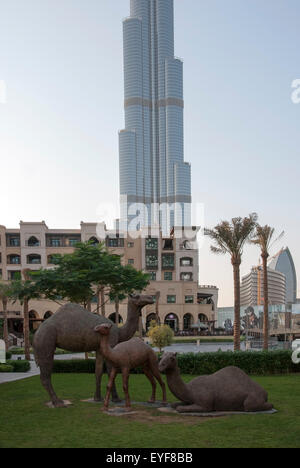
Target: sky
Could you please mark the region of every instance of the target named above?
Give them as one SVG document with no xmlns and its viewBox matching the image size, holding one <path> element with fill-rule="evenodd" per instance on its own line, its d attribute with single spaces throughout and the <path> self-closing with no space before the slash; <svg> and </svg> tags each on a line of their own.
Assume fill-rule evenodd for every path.
<svg viewBox="0 0 300 468">
<path fill-rule="evenodd" d="M 129 15 L 129 0 L 0 0 L 0 82 L 6 86 L 5 101 L 0 87 L 0 150 L 1 192 L 0 223 L 9 228 L 18 227 L 19 221 L 45 221 L 50 228 L 77 228 L 81 222 L 99 221 L 118 208 L 119 188 L 118 131 L 124 127 L 123 96 L 123 53 L 122 20 Z M 222 220 L 257 212 L 261 223 L 275 227 L 278 234 L 284 229 L 285 235 L 272 249 L 273 255 L 284 246 L 289 246 L 300 278 L 299 212 L 300 150 L 300 104 L 292 101 L 292 83 L 300 77 L 299 45 L 300 41 L 300 0 L 175 0 L 175 55 L 184 60 L 185 128 L 185 160 L 192 164 L 192 193 L 194 203 L 203 203 L 205 208 L 205 227 L 213 227 Z M 232 269 L 229 256 L 216 256 L 210 252 L 210 240 L 206 239 L 200 251 L 200 284 L 217 285 L 220 290 L 219 306 L 231 306 L 233 302 Z M 246 246 L 240 273 L 247 274 L 252 266 L 258 264 L 260 253 L 256 247 Z"/>
</svg>

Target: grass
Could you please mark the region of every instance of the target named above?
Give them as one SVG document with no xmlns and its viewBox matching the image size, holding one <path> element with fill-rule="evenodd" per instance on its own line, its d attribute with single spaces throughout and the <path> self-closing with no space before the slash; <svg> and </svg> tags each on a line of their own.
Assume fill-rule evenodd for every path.
<svg viewBox="0 0 300 468">
<path fill-rule="evenodd" d="M 168 415 L 164 416 L 156 410 L 138 408 L 142 415 L 138 416 L 113 417 L 102 413 L 99 406 L 79 401 L 91 397 L 94 390 L 94 375 L 60 374 L 53 376 L 54 385 L 60 397 L 71 400 L 74 404 L 66 409 L 48 409 L 44 404 L 47 400 L 47 395 L 41 386 L 38 376 L 20 381 L 0 385 L 0 448 L 39 448 L 43 447 L 62 448 L 84 447 L 113 448 L 147 448 L 242 447 L 295 447 L 300 448 L 300 375 L 276 376 L 254 378 L 269 391 L 269 399 L 280 413 L 273 415 L 252 415 L 200 420 L 196 418 Z M 150 385 L 143 375 L 133 375 L 130 380 L 131 396 L 137 401 L 146 401 L 150 395 Z M 117 384 L 121 395 L 121 379 L 118 375 Z M 169 401 L 175 400 L 168 392 Z M 187 382 L 192 377 L 184 377 Z"/>
</svg>

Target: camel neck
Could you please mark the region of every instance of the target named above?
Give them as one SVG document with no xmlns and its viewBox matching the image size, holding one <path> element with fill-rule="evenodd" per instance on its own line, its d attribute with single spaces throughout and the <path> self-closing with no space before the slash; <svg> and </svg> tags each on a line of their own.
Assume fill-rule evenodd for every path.
<svg viewBox="0 0 300 468">
<path fill-rule="evenodd" d="M 166 373 L 168 385 L 173 395 L 181 401 L 188 403 L 190 402 L 189 394 L 189 390 L 186 384 L 182 380 L 178 366 L 177 365 L 175 369 L 168 370 Z"/>
<path fill-rule="evenodd" d="M 113 351 L 110 346 L 109 343 L 109 336 L 101 336 L 100 345 L 101 352 L 102 354 L 107 360 L 112 361 L 113 359 Z"/>
<path fill-rule="evenodd" d="M 141 308 L 129 303 L 128 306 L 128 313 L 127 320 L 124 326 L 120 328 L 119 329 L 119 339 L 118 341 L 119 343 L 127 341 L 131 339 L 134 335 L 138 329 L 139 323 L 139 318 L 141 310 Z"/>
</svg>

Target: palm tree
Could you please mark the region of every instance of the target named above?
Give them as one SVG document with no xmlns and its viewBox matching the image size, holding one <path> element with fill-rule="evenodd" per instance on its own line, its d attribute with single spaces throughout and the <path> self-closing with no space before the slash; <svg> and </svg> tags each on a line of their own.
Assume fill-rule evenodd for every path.
<svg viewBox="0 0 300 468">
<path fill-rule="evenodd" d="M 269 256 L 270 249 L 274 242 L 280 239 L 284 235 L 283 231 L 278 238 L 272 243 L 272 241 L 275 231 L 275 229 L 267 225 L 265 226 L 261 226 L 257 223 L 255 236 L 250 242 L 257 245 L 261 248 L 261 253 L 263 268 L 263 278 L 264 300 L 264 313 L 263 336 L 263 349 L 267 351 L 268 350 L 269 332 L 269 319 L 268 314 L 269 304 L 268 281 L 268 271 L 267 264 Z"/>
<path fill-rule="evenodd" d="M 9 284 L 4 282 L 0 282 L 0 301 L 2 302 L 3 310 L 4 325 L 3 328 L 3 336 L 6 348 L 6 352 L 8 349 L 8 321 L 7 306 L 9 301 L 10 295 L 10 286 Z"/>
<path fill-rule="evenodd" d="M 206 229 L 205 234 L 209 236 L 214 242 L 215 245 L 211 246 L 212 253 L 221 254 L 230 254 L 234 277 L 234 313 L 235 317 L 234 330 L 234 350 L 236 351 L 240 350 L 240 267 L 242 260 L 243 249 L 245 244 L 251 237 L 256 226 L 257 220 L 257 213 L 253 213 L 245 218 L 233 218 L 231 222 L 223 221 L 213 229 Z"/>
<path fill-rule="evenodd" d="M 23 271 L 23 274 L 26 280 L 18 280 L 12 281 L 11 286 L 11 296 L 14 302 L 19 301 L 23 307 L 23 314 L 24 316 L 23 321 L 24 344 L 25 358 L 30 361 L 30 330 L 29 307 L 29 301 L 35 299 L 40 299 L 41 295 L 37 288 L 36 284 L 31 280 L 28 271 Z"/>
</svg>

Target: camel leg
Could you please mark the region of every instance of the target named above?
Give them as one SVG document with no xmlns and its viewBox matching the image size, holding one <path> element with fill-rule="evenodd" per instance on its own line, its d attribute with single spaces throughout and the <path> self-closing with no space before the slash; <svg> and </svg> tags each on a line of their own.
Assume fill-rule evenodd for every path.
<svg viewBox="0 0 300 468">
<path fill-rule="evenodd" d="M 152 395 L 149 401 L 148 399 L 149 404 L 150 403 L 155 403 L 156 399 L 156 383 L 155 379 L 150 370 L 148 367 L 144 367 L 143 372 L 144 370 L 144 373 L 149 380 L 152 386 Z"/>
<path fill-rule="evenodd" d="M 209 412 L 208 410 L 204 408 L 199 405 L 195 404 L 190 404 L 192 405 L 183 406 L 177 406 L 176 410 L 180 413 L 187 413 L 198 412 L 202 413 Z"/>
<path fill-rule="evenodd" d="M 113 386 L 117 374 L 117 370 L 116 368 L 112 368 L 110 375 L 108 384 L 107 389 L 107 391 L 104 403 L 104 411 L 107 411 L 109 406 L 109 402 L 110 396 Z"/>
<path fill-rule="evenodd" d="M 48 393 L 50 397 L 52 403 L 55 408 L 67 407 L 66 406 L 63 400 L 59 399 L 56 394 L 53 388 L 51 380 L 51 377 L 53 365 L 53 357 L 51 362 L 51 360 L 40 364 L 40 379 L 43 386 Z"/>
<path fill-rule="evenodd" d="M 54 355 L 56 347 L 56 330 L 51 327 L 46 330 L 48 331 L 43 330 L 35 336 L 33 345 L 34 349 L 34 353 L 36 362 L 40 369 L 40 377 L 41 383 L 49 395 L 52 403 L 56 408 L 66 406 L 62 400 L 58 398 L 53 388 L 51 378 L 53 367 Z"/>
<path fill-rule="evenodd" d="M 123 388 L 125 395 L 125 399 L 126 403 L 125 404 L 125 408 L 127 411 L 131 411 L 131 404 L 130 400 L 128 384 L 129 380 L 130 369 L 126 368 L 123 368 L 122 371 L 123 384 Z"/>
<path fill-rule="evenodd" d="M 159 383 L 162 389 L 163 395 L 163 403 L 167 404 L 166 386 L 164 382 L 156 365 L 152 365 L 152 363 L 150 367 L 152 373 Z"/>
<path fill-rule="evenodd" d="M 115 381 L 114 381 L 112 389 L 112 401 L 115 403 L 121 403 L 122 401 L 118 395 L 116 388 L 116 386 Z M 106 363 L 108 376 L 110 376 L 112 368 L 112 365 L 107 362 Z"/>
<path fill-rule="evenodd" d="M 96 383 L 96 393 L 95 391 L 94 401 L 98 402 L 102 401 L 101 394 L 101 384 L 103 372 L 103 364 L 104 362 L 102 354 L 98 351 L 96 353 L 96 367 L 95 371 Z"/>
</svg>

